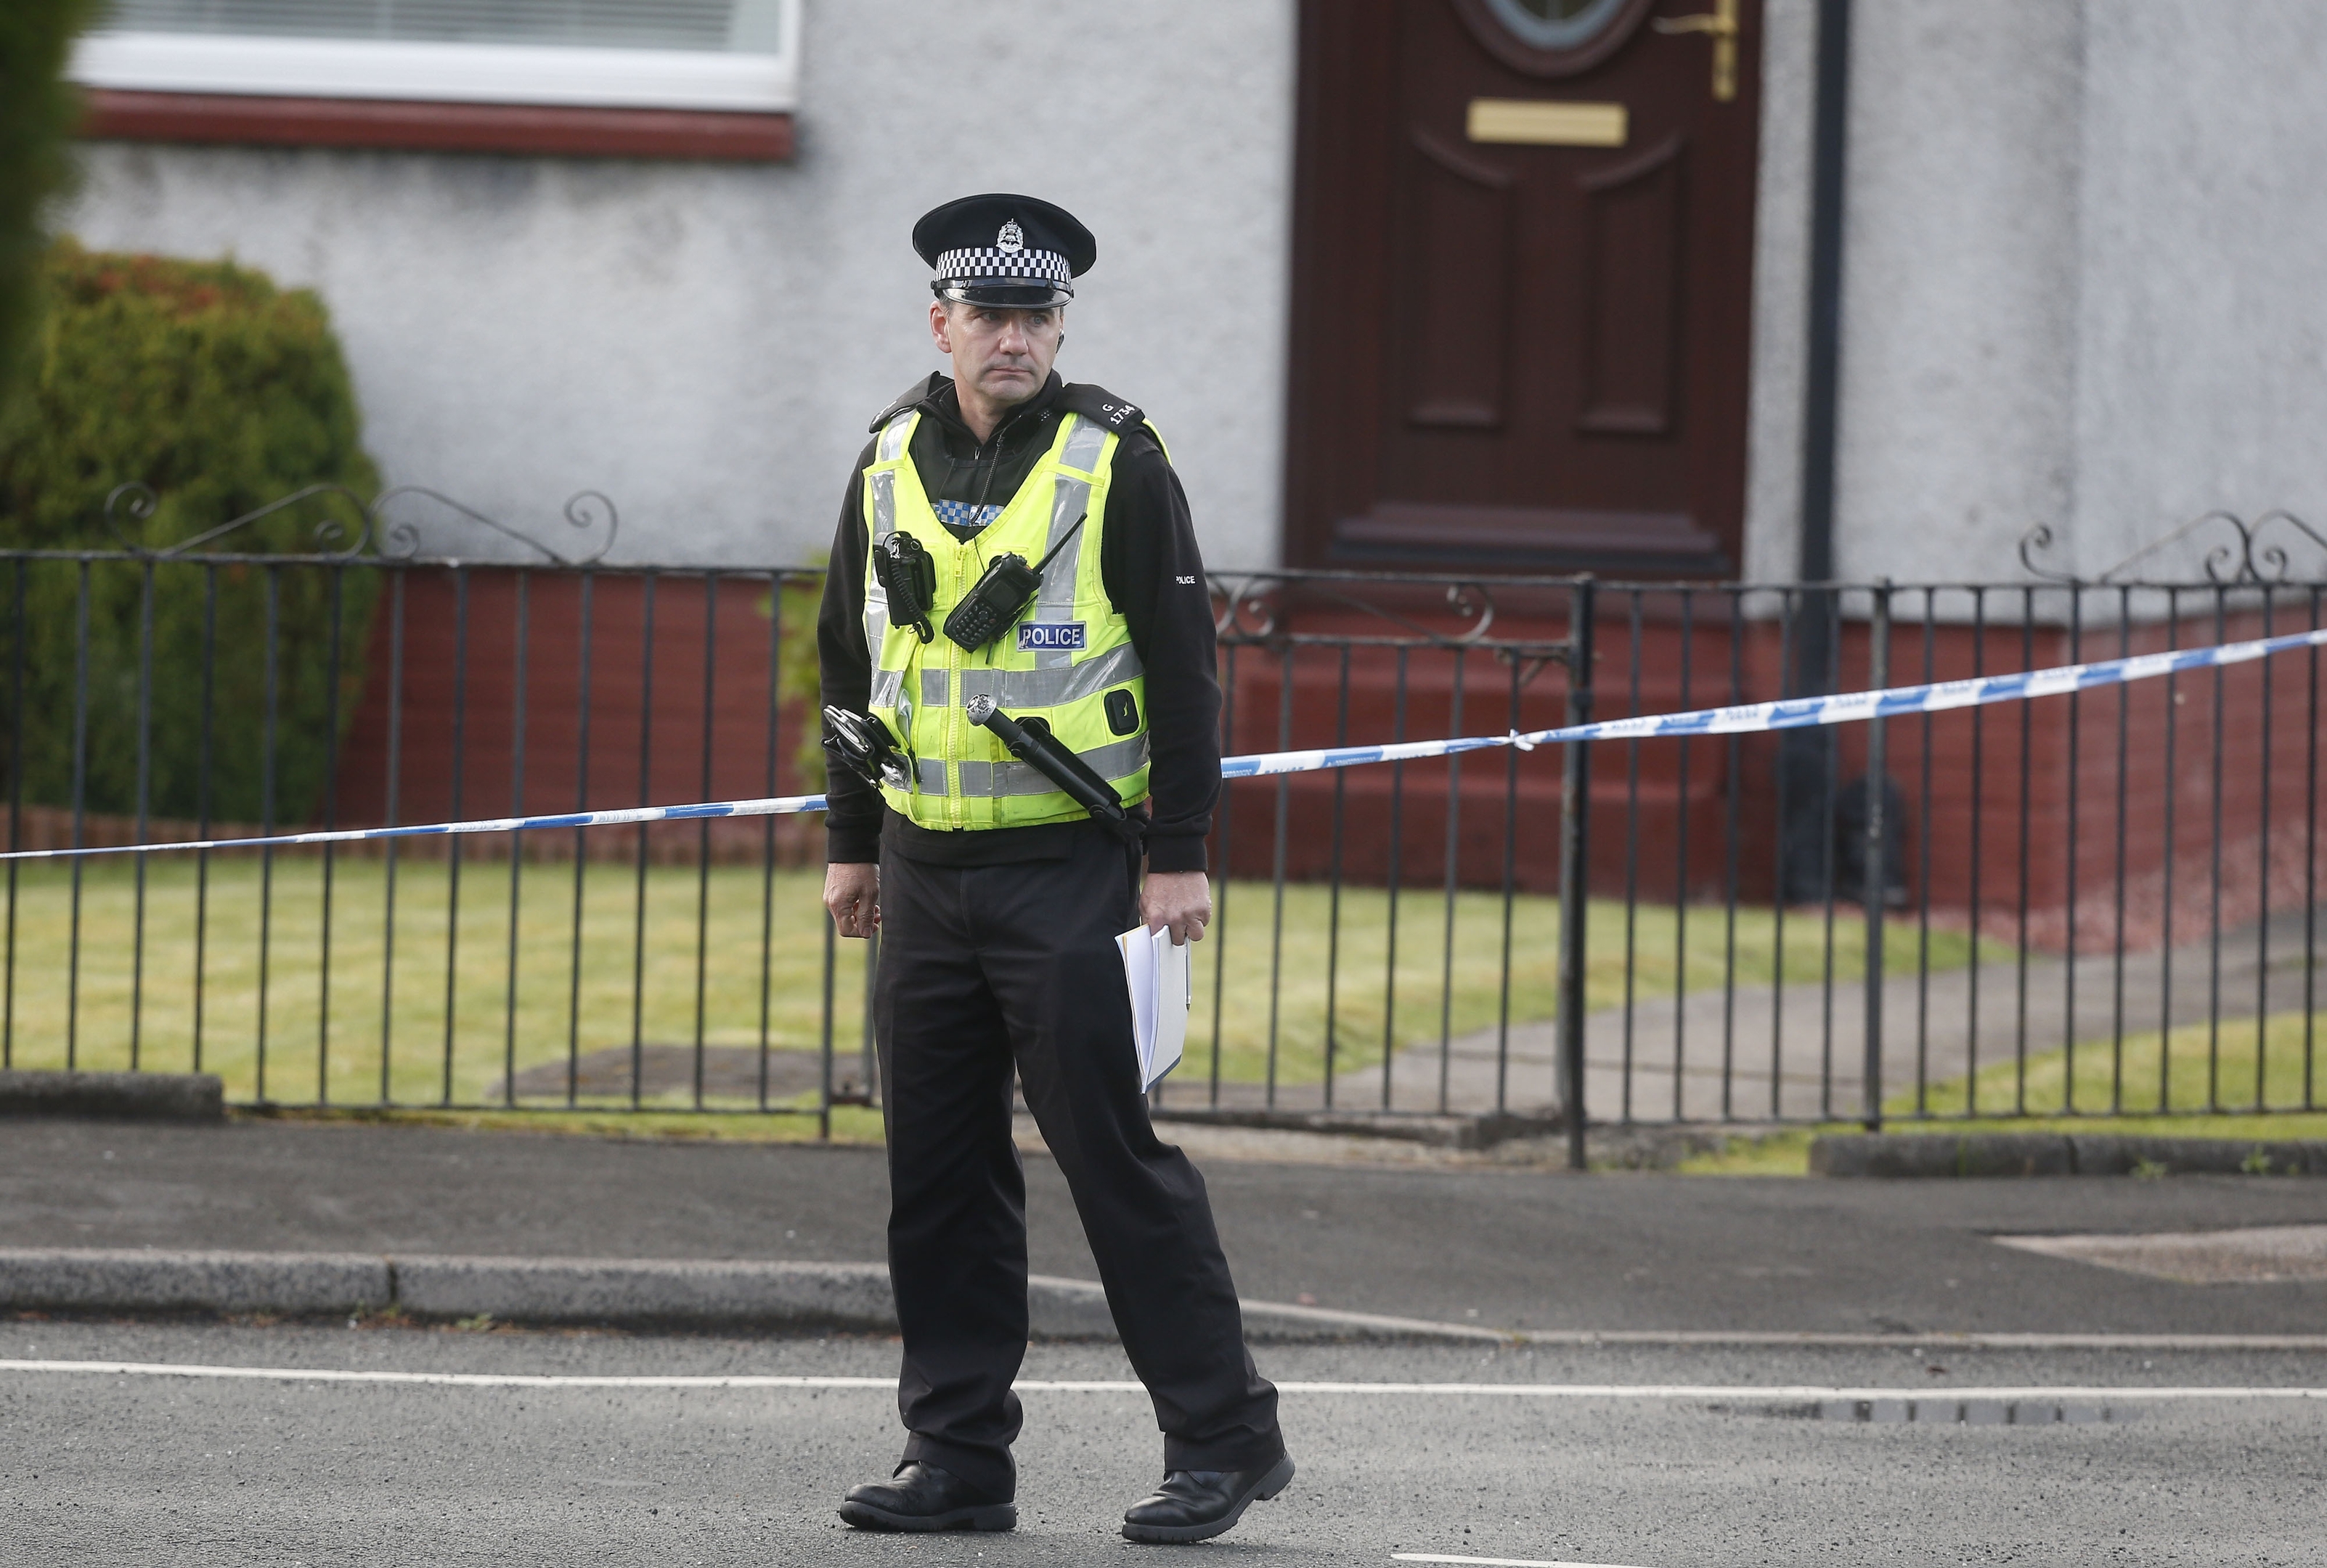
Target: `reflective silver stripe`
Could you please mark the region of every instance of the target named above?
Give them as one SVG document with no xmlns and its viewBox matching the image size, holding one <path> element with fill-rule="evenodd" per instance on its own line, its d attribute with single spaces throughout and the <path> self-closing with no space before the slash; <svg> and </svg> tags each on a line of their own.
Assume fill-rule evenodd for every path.
<svg viewBox="0 0 2327 1568">
<path fill-rule="evenodd" d="M 941 760 L 920 759 L 916 761 L 916 774 L 921 793 L 942 796 L 946 793 L 946 765 Z"/>
<path fill-rule="evenodd" d="M 1083 542 L 1095 530 L 1085 516 L 1091 487 L 1088 481 L 1060 471 L 1055 479 L 1053 513 L 1044 552 L 1058 551 L 1046 568 L 1033 619 L 1051 623 L 1073 619 L 1079 557 Z M 1044 649 L 1037 654 L 1038 667 L 1047 668 L 1067 664 L 1073 657 L 1071 649 Z M 1076 522 L 1082 521 L 1084 527 L 1076 530 Z"/>
<path fill-rule="evenodd" d="M 980 695 L 989 695 L 1005 713 L 1023 708 L 1055 707 L 1087 697 L 1141 677 L 1145 670 L 1132 644 L 1126 642 L 1106 653 L 1068 667 L 1029 670 L 964 669 L 960 699 L 965 704 Z M 924 704 L 944 702 L 942 694 L 933 698 L 928 695 L 925 677 Z"/>
<path fill-rule="evenodd" d="M 1077 426 L 1069 435 L 1060 460 L 1062 464 L 1093 472 L 1108 432 L 1103 427 L 1079 415 Z"/>
<path fill-rule="evenodd" d="M 868 651 L 877 666 L 882 642 L 889 623 L 885 591 L 868 565 L 864 588 L 864 622 Z M 874 512 L 870 523 L 871 541 L 874 546 L 895 531 L 895 473 L 892 471 L 871 475 Z M 892 419 L 882 430 L 876 441 L 876 462 L 892 462 L 902 457 L 916 416 L 909 411 Z"/>
<path fill-rule="evenodd" d="M 998 763 L 967 761 L 959 763 L 962 796 L 997 798 L 1055 793 L 1058 786 L 1027 763 L 1014 761 Z M 1110 781 L 1128 777 L 1148 763 L 1148 740 L 1145 733 L 1079 754 L 1084 761 Z"/>
<path fill-rule="evenodd" d="M 869 655 L 876 666 L 880 657 L 882 642 L 889 623 L 885 591 L 867 561 L 864 587 L 864 626 Z M 871 540 L 875 546 L 895 530 L 894 472 L 872 474 L 874 514 L 871 523 Z"/>
<path fill-rule="evenodd" d="M 868 701 L 872 708 L 896 708 L 902 693 L 903 672 L 875 668 L 872 675 Z"/>
<path fill-rule="evenodd" d="M 1051 623 L 1073 619 L 1079 558 L 1084 541 L 1097 530 L 1086 517 L 1091 489 L 1090 481 L 1061 469 L 1054 471 L 1054 499 L 1045 552 L 1058 552 L 1046 568 L 1033 619 Z M 1089 470 L 1096 461 L 1107 434 L 1104 429 L 1079 416 L 1067 436 L 1059 463 Z M 1036 654 L 1037 667 L 1045 671 L 1063 668 L 1073 661 L 1073 649 L 1042 649 Z"/>
<path fill-rule="evenodd" d="M 924 668 L 921 675 L 921 703 L 924 707 L 942 707 L 948 705 L 949 672 L 941 668 Z"/>
</svg>

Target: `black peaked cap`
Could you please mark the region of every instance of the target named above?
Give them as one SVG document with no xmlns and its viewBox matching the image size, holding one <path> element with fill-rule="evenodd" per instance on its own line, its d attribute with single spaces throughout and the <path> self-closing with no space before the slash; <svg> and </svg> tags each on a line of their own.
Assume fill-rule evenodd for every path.
<svg viewBox="0 0 2327 1568">
<path fill-rule="evenodd" d="M 932 289 L 941 296 L 977 303 L 1030 308 L 1062 303 L 1073 294 L 1071 278 L 1087 271 L 1096 259 L 1096 241 L 1087 228 L 1057 205 L 1021 194 L 990 193 L 955 199 L 926 213 L 912 229 L 915 251 L 933 268 Z"/>
</svg>

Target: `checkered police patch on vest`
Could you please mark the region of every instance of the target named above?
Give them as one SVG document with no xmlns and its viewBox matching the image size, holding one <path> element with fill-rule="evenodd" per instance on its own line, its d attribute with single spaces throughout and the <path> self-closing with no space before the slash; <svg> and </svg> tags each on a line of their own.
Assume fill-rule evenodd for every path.
<svg viewBox="0 0 2327 1568">
<path fill-rule="evenodd" d="M 974 529 L 988 526 L 1003 510 L 1002 506 L 995 504 L 980 505 L 967 501 L 939 499 L 931 503 L 940 522 L 952 527 Z"/>
</svg>

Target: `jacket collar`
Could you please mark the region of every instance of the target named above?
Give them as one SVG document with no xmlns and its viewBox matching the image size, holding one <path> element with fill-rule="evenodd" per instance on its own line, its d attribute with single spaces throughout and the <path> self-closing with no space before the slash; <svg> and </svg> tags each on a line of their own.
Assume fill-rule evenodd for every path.
<svg viewBox="0 0 2327 1568">
<path fill-rule="evenodd" d="M 1007 410 L 987 443 L 980 443 L 961 415 L 958 389 L 950 378 L 933 372 L 915 408 L 937 421 L 950 438 L 973 450 L 1016 446 L 1044 425 L 1044 416 L 1055 406 L 1063 389 L 1062 379 L 1054 369 L 1035 396 Z"/>
</svg>

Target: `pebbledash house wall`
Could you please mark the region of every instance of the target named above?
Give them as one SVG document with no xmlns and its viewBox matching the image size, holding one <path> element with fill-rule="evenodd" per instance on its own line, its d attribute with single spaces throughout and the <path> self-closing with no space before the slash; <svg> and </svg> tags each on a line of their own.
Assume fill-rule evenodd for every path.
<svg viewBox="0 0 2327 1568">
<path fill-rule="evenodd" d="M 1838 576 L 1855 581 L 2007 580 L 2017 576 L 2016 541 L 2033 525 L 2051 527 L 2059 568 L 2095 576 L 2182 522 L 2215 508 L 2250 517 L 2275 508 L 2326 518 L 2327 295 L 2316 286 L 2317 257 L 2327 254 L 2327 102 L 2313 88 L 2327 51 L 2327 9 L 2305 0 L 2245 0 L 2234 6 L 2188 7 L 2170 0 L 1963 0 L 1941 7 L 1861 2 L 1853 7 L 1836 547 Z M 1787 581 L 1796 561 L 1814 0 L 1767 0 L 1746 576 Z M 2201 556 L 2191 552 L 2151 562 L 2151 575 L 2197 575 Z"/>
<path fill-rule="evenodd" d="M 1024 188 L 1067 200 L 1101 238 L 1061 367 L 1141 401 L 1168 436 L 1215 566 L 1266 566 L 1278 558 L 1294 93 L 1293 0 L 1202 0 L 1164 14 L 1002 0 L 967 11 L 892 0 L 806 0 L 795 160 L 780 165 L 95 143 L 61 225 L 91 245 L 238 257 L 323 294 L 350 355 L 371 447 L 391 481 L 431 484 L 515 524 L 550 533 L 565 496 L 590 485 L 622 506 L 621 559 L 796 565 L 821 548 L 868 413 L 937 360 L 919 321 L 925 280 L 902 236 L 927 205 L 971 187 Z M 2293 0 L 2195 11 L 2163 0 L 1966 0 L 1948 7 L 1855 6 L 1836 546 L 1846 578 L 2008 578 L 2025 527 L 2051 524 L 2064 567 L 2092 574 L 2207 508 L 2327 513 L 2312 433 L 2327 426 L 2327 308 L 2310 260 L 2327 252 L 2327 100 L 2306 89 L 2327 45 L 2327 9 Z M 1745 576 L 1790 578 L 1798 510 L 1814 0 L 1766 0 Z M 484 555 L 489 541 L 447 532 L 431 545 Z"/>
<path fill-rule="evenodd" d="M 84 187 L 60 221 L 89 246 L 236 257 L 323 295 L 350 359 L 370 449 L 389 482 L 428 484 L 512 524 L 554 538 L 564 498 L 586 486 L 612 495 L 622 509 L 618 560 L 801 565 L 827 546 L 843 485 L 873 415 L 914 378 L 941 367 L 924 324 L 928 273 L 906 238 L 921 211 L 969 191 L 1019 190 L 1061 201 L 1097 233 L 1100 257 L 1070 309 L 1061 370 L 1140 402 L 1172 443 L 1210 557 L 1238 565 L 1267 563 L 1276 551 L 1294 101 L 1292 0 L 1193 0 L 1164 9 L 1013 0 L 941 7 L 912 0 L 804 0 L 793 159 L 768 163 L 89 143 Z M 491 540 L 448 529 L 428 538 L 430 549 L 491 557 Z"/>
<path fill-rule="evenodd" d="M 560 508 L 585 486 L 614 499 L 621 523 L 608 565 L 803 565 L 821 558 L 869 417 L 912 379 L 943 366 L 927 334 L 928 273 L 907 242 L 913 219 L 936 203 L 976 190 L 1023 190 L 1065 204 L 1097 233 L 1099 262 L 1079 285 L 1059 369 L 1138 401 L 1170 441 L 1210 561 L 1267 565 L 1277 556 L 1294 110 L 1294 0 L 1196 0 L 1164 10 L 1019 0 L 939 8 L 911 0 L 803 0 L 792 158 L 774 163 L 89 141 L 82 184 L 58 223 L 91 247 L 238 258 L 323 296 L 350 359 L 370 450 L 389 483 L 426 485 L 573 555 L 602 537 L 568 530 Z M 522 548 L 414 506 L 425 553 L 469 559 L 466 678 L 453 574 L 407 573 L 400 700 L 392 716 L 388 680 L 369 682 L 341 759 L 340 822 L 557 809 L 766 793 L 770 657 L 765 583 L 730 579 L 719 588 L 711 770 L 704 773 L 704 580 L 674 574 L 658 583 L 652 686 L 644 679 L 644 579 L 610 569 L 593 583 L 587 763 L 580 762 L 579 580 L 533 575 L 521 709 L 511 614 Z M 772 789 L 815 788 L 797 771 L 801 705 L 785 704 Z M 388 668 L 392 616 L 375 617 L 371 669 Z M 756 854 L 756 832 L 724 847 Z"/>
<path fill-rule="evenodd" d="M 2047 566 L 2093 578 L 2210 509 L 2253 518 L 2283 508 L 2327 532 L 2327 294 L 2317 289 L 2315 258 L 2327 252 L 2327 107 L 2310 85 L 2327 51 L 2327 9 L 2298 0 L 2191 9 L 2164 0 L 1969 0 L 1945 7 L 1854 5 L 1835 548 L 1839 578 L 1912 582 L 2018 579 L 2018 541 L 2037 524 L 2052 530 Z M 2127 940 L 2193 940 L 2210 920 L 2210 866 L 2220 854 L 2226 921 L 2300 904 L 2326 882 L 2307 818 L 2320 801 L 2305 731 L 2317 723 L 2314 663 L 2298 657 L 2225 676 L 2220 833 L 2214 835 L 2213 682 L 2206 678 L 2130 692 L 2125 716 Z M 2019 931 L 2024 886 L 2030 937 L 2044 946 L 2107 947 L 2117 922 L 2118 705 L 2083 698 L 2073 760 L 2065 702 L 2032 705 L 2025 840 L 2017 775 L 2020 717 L 2002 709 L 1984 722 L 1988 770 L 1975 855 L 1966 718 L 1937 721 L 1930 820 L 1910 822 L 1910 863 L 1928 835 L 1933 904 L 1968 913 L 1971 866 L 1980 866 L 1978 923 L 2007 938 Z M 1797 544 L 1813 0 L 1769 0 L 1746 574 L 1761 581 L 1790 577 Z M 2037 664 L 2113 655 L 2117 630 L 2089 624 L 2073 645 L 2058 593 L 2038 600 Z M 2231 537 L 2220 527 L 2144 558 L 2132 574 L 2202 580 L 2207 549 Z M 2192 595 L 2181 625 L 2143 624 L 2132 649 L 2213 640 L 2218 628 Z M 1891 767 L 1918 816 L 1920 725 L 1892 724 Z M 1950 623 L 1932 639 L 1944 674 L 1970 668 L 1971 629 Z M 2282 527 L 2296 578 L 2327 579 L 2327 554 Z M 2170 848 L 2163 823 L 2169 712 L 2175 728 L 2176 818 Z M 2274 629 L 2313 623 L 2316 602 L 2300 592 L 2278 599 Z M 2017 667 L 2021 639 L 1988 633 L 1987 669 Z M 1902 629 L 1892 669 L 1919 669 L 1922 633 Z M 1864 684 L 1864 634 L 1843 652 L 1844 686 Z M 1766 765 L 1736 782 L 1751 801 L 1771 787 Z M 2258 747 L 2274 734 L 2266 825 Z M 2220 634 L 2258 635 L 2257 616 L 2237 612 Z M 1967 600 L 1954 595 L 1939 613 L 1960 622 Z"/>
</svg>

